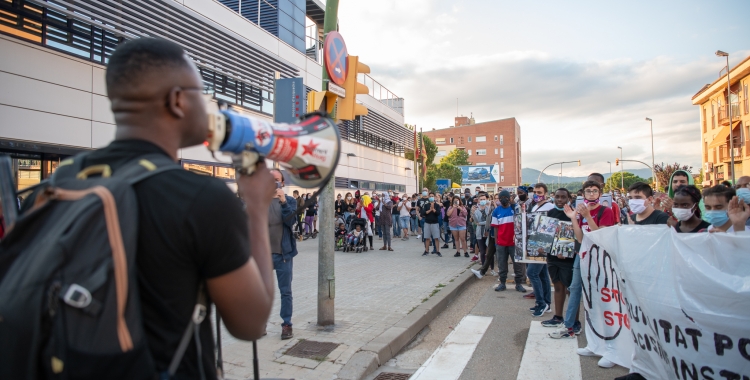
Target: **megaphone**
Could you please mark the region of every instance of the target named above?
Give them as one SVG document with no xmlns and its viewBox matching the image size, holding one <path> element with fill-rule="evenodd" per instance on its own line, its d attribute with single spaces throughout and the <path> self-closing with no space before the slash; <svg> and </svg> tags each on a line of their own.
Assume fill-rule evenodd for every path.
<svg viewBox="0 0 750 380">
<path fill-rule="evenodd" d="M 291 174 L 290 179 L 294 184 L 304 188 L 314 188 L 322 186 L 334 175 L 339 157 L 341 144 L 337 125 L 329 118 L 317 112 L 303 116 L 297 124 L 274 123 L 258 118 L 241 114 L 231 110 L 221 110 L 217 108 L 209 113 L 209 133 L 205 144 L 211 152 L 222 152 L 231 156 L 235 167 L 245 174 L 251 174 L 258 160 L 266 158 L 277 162 Z"/>
</svg>

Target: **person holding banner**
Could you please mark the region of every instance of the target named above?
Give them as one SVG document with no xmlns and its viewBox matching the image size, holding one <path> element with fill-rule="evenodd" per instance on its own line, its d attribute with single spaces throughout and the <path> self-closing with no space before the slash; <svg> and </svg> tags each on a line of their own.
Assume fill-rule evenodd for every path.
<svg viewBox="0 0 750 380">
<path fill-rule="evenodd" d="M 536 304 L 532 311 L 533 317 L 540 317 L 546 312 L 550 312 L 551 298 L 551 288 L 549 274 L 546 263 L 542 264 L 533 264 L 529 263 L 527 266 L 527 275 L 532 285 L 536 301 Z M 534 186 L 534 190 L 531 213 L 546 212 L 554 209 L 553 203 L 547 201 L 547 195 L 548 187 L 543 183 L 539 183 Z M 540 253 L 546 253 L 539 247 Z"/>
<path fill-rule="evenodd" d="M 708 229 L 708 232 L 735 232 L 733 224 L 728 215 L 728 209 L 730 201 L 737 195 L 733 188 L 722 185 L 717 185 L 703 190 L 704 204 L 706 211 L 704 217 L 711 225 Z"/>
<path fill-rule="evenodd" d="M 673 199 L 672 210 L 674 217 L 678 220 L 674 228 L 679 233 L 689 233 L 706 232 L 710 224 L 701 218 L 700 202 L 702 197 L 699 189 L 693 185 L 682 185 L 675 189 L 673 193 Z"/>
<path fill-rule="evenodd" d="M 669 216 L 666 212 L 654 209 L 654 193 L 652 188 L 647 183 L 641 182 L 634 182 L 628 189 L 628 204 L 633 213 L 630 217 L 629 224 L 642 225 L 667 224 Z"/>
<path fill-rule="evenodd" d="M 566 288 L 571 286 L 573 275 L 573 267 L 574 259 L 565 257 L 561 255 L 556 255 L 548 254 L 547 259 L 547 265 L 549 274 L 554 287 L 554 314 L 552 319 L 544 321 L 540 324 L 545 327 L 559 327 L 563 325 L 564 321 L 563 317 L 566 294 Z M 564 213 L 564 208 L 570 202 L 571 196 L 568 190 L 564 188 L 560 188 L 555 191 L 554 198 L 554 208 L 547 212 L 547 216 L 563 221 L 569 222 L 572 220 Z M 574 325 L 578 325 L 580 330 L 579 314 L 577 312 Z M 571 337 L 576 336 L 573 333 Z"/>
</svg>

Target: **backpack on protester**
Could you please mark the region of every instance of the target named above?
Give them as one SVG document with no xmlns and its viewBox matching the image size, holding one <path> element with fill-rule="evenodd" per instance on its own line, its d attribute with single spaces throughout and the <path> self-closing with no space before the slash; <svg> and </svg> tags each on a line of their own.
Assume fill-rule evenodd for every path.
<svg viewBox="0 0 750 380">
<path fill-rule="evenodd" d="M 50 180 L 42 183 L 31 208 L 20 216 L 0 244 L 0 310 L 0 379 L 62 378 L 66 379 L 152 378 L 157 375 L 146 341 L 138 291 L 136 260 L 138 225 L 138 208 L 134 185 L 154 175 L 171 170 L 181 170 L 180 166 L 163 155 L 153 154 L 135 158 L 113 173 L 107 164 L 82 168 L 86 153 L 62 162 Z M 167 372 L 159 374 L 163 380 L 174 375 L 191 338 L 197 339 L 197 327 L 206 315 L 206 292 L 201 288 L 194 313 Z"/>
</svg>

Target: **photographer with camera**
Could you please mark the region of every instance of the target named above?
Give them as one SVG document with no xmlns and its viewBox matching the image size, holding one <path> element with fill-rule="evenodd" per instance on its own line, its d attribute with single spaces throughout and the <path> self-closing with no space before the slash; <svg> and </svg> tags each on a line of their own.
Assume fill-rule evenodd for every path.
<svg viewBox="0 0 750 380">
<path fill-rule="evenodd" d="M 72 165 L 82 164 L 84 168 L 107 168 L 101 177 L 116 176 L 120 168 L 131 169 L 140 161 L 144 167 L 155 165 L 142 157 L 150 157 L 155 162 L 167 162 L 174 170 L 160 171 L 132 185 L 137 201 L 137 242 L 135 263 L 140 304 L 127 304 L 128 309 L 140 310 L 144 336 L 134 339 L 135 346 L 116 361 L 108 358 L 106 369 L 120 374 L 121 378 L 138 379 L 169 376 L 184 379 L 217 379 L 214 339 L 210 321 L 211 303 L 215 304 L 229 332 L 239 339 L 254 340 L 263 336 L 274 298 L 273 270 L 269 235 L 268 210 L 276 190 L 273 177 L 262 161 L 258 162 L 252 175 L 239 175 L 237 182 L 241 198 L 254 203 L 244 211 L 240 201 L 221 180 L 183 170 L 176 164 L 181 149 L 202 144 L 207 139 L 209 122 L 201 77 L 196 67 L 179 45 L 163 39 L 141 38 L 120 44 L 110 57 L 106 72 L 106 87 L 116 125 L 115 140 L 106 147 L 74 157 Z M 185 326 L 195 322 L 196 299 L 205 301 L 205 321 L 196 323 L 195 339 L 183 340 Z M 44 191 L 38 191 L 27 198 L 23 208 L 28 211 L 39 197 L 38 204 L 45 201 Z M 80 362 L 61 363 L 51 370 L 84 371 Z M 177 363 L 176 373 L 171 373 L 173 357 Z M 10 366 L 13 362 L 2 362 L 0 367 Z M 132 212 L 121 208 L 120 213 Z"/>
<path fill-rule="evenodd" d="M 283 188 L 285 184 L 283 174 L 280 169 L 270 169 L 275 180 L 277 189 L 269 207 L 268 220 L 270 243 L 273 260 L 273 266 L 276 274 L 281 300 L 280 316 L 282 320 L 281 340 L 285 340 L 293 337 L 291 318 L 293 309 L 292 284 L 293 259 L 298 253 L 292 231 L 295 220 L 291 215 L 295 214 L 297 206 L 295 199 L 285 194 Z"/>
</svg>

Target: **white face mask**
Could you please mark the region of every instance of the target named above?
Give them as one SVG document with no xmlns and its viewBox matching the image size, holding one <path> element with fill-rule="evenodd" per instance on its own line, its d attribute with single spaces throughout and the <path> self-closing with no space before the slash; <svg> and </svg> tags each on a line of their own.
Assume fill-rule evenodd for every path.
<svg viewBox="0 0 750 380">
<path fill-rule="evenodd" d="M 686 221 L 690 219 L 691 219 L 694 214 L 694 207 L 689 209 L 677 208 L 673 208 L 672 211 L 674 216 L 680 221 Z"/>
<path fill-rule="evenodd" d="M 347 196 L 346 198 L 347 200 L 351 200 L 353 198 L 351 196 Z"/>
<path fill-rule="evenodd" d="M 629 206 L 633 213 L 638 214 L 642 213 L 646 210 L 645 201 L 646 200 L 640 199 L 631 199 L 628 201 L 629 205 Z"/>
</svg>

